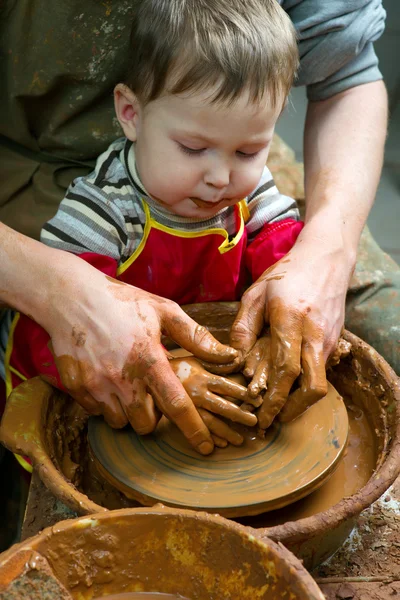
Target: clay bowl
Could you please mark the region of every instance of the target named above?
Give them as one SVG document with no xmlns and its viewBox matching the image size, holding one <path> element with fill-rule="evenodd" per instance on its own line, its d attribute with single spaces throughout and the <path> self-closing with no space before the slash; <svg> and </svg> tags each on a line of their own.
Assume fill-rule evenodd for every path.
<svg viewBox="0 0 400 600">
<path fill-rule="evenodd" d="M 323 600 L 323 596 L 316 584 L 298 560 L 280 544 L 267 539 L 260 541 L 249 529 L 220 517 L 191 511 L 162 508 L 150 509 L 125 509 L 62 522 L 0 555 L 0 597 L 58 600 L 74 599 L 87 600 L 110 594 L 150 591 L 181 595 L 192 600 L 224 600 L 231 598 L 258 600 L 280 600 L 286 598 L 296 600 Z"/>
<path fill-rule="evenodd" d="M 283 514 L 268 513 L 268 519 L 261 516 L 241 521 L 256 528 L 262 540 L 265 536 L 281 542 L 303 561 L 307 569 L 312 569 L 335 552 L 349 535 L 359 514 L 381 496 L 395 480 L 400 471 L 400 392 L 399 379 L 383 358 L 371 347 L 349 332 L 345 332 L 344 338 L 351 344 L 351 354 L 328 372 L 328 378 L 343 397 L 349 409 L 356 407 L 364 411 L 370 426 L 373 446 L 373 462 L 370 473 L 359 487 L 326 509 L 318 510 L 305 518 L 295 516 L 293 505 Z M 11 395 L 0 428 L 0 439 L 10 450 L 31 457 L 35 468 L 44 483 L 61 501 L 78 514 L 89 514 L 104 510 L 138 505 L 115 490 L 101 478 L 88 458 L 86 435 L 87 415 L 69 397 L 55 390 L 40 380 L 36 379 L 21 384 Z M 238 303 L 195 304 L 185 309 L 198 322 L 207 326 L 218 339 L 226 342 L 238 308 Z"/>
</svg>

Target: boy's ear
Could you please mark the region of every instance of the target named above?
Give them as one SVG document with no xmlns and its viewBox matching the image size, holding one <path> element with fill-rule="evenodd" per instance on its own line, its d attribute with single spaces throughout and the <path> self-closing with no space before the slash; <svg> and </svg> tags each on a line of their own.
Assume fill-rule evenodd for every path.
<svg viewBox="0 0 400 600">
<path fill-rule="evenodd" d="M 131 141 L 135 142 L 137 138 L 137 131 L 140 108 L 139 102 L 136 96 L 129 87 L 119 82 L 114 89 L 114 102 L 116 115 L 126 137 Z"/>
</svg>

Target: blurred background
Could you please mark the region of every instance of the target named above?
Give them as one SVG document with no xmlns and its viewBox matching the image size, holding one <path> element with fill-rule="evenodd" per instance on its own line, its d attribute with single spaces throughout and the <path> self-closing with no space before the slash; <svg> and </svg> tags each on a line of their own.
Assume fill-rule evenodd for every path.
<svg viewBox="0 0 400 600">
<path fill-rule="evenodd" d="M 371 211 L 368 222 L 371 232 L 380 246 L 400 264 L 400 114 L 400 0 L 382 0 L 387 13 L 386 28 L 384 34 L 375 44 L 375 48 L 380 61 L 380 68 L 385 80 L 389 95 L 390 108 L 389 133 L 386 144 L 384 167 L 374 206 Z M 307 102 L 304 88 L 294 88 L 291 94 L 291 102 L 279 121 L 276 129 L 278 134 L 294 149 L 298 160 L 303 160 L 302 138 Z"/>
</svg>

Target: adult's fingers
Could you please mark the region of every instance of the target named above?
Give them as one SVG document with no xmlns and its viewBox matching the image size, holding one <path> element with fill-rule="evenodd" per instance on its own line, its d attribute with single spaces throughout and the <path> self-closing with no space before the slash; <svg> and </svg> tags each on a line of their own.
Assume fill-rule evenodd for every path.
<svg viewBox="0 0 400 600">
<path fill-rule="evenodd" d="M 266 339 L 265 337 L 260 337 L 255 344 L 246 357 L 243 370 L 243 373 L 246 378 L 252 378 L 257 368 L 262 360 L 264 356 L 264 347 Z"/>
<path fill-rule="evenodd" d="M 257 423 L 257 417 L 254 415 L 243 410 L 238 406 L 208 391 L 201 397 L 199 406 L 223 417 L 233 422 L 237 422 L 251 427 Z"/>
<path fill-rule="evenodd" d="M 251 378 L 251 381 L 248 386 L 248 393 L 250 397 L 255 398 L 259 396 L 262 391 L 266 389 L 269 369 L 270 355 L 270 336 L 262 336 L 256 343 L 254 347 L 250 352 L 249 356 L 246 358 L 245 367 L 243 372 L 246 377 Z"/>
<path fill-rule="evenodd" d="M 72 397 L 86 409 L 88 413 L 94 415 L 103 414 L 105 419 L 110 426 L 116 428 L 123 428 L 128 422 L 120 403 L 114 387 L 105 385 L 100 388 L 99 386 L 93 389 L 89 389 L 87 384 L 88 376 L 91 372 L 90 366 L 83 362 L 66 355 L 55 356 L 55 361 L 62 383 Z"/>
<path fill-rule="evenodd" d="M 301 315 L 290 311 L 283 311 L 279 305 L 271 305 L 270 311 L 271 355 L 271 363 L 272 367 L 269 376 L 268 388 L 258 414 L 258 418 L 261 429 L 265 429 L 269 427 L 275 417 L 281 410 L 287 399 L 293 384 L 300 372 L 300 366 L 302 335 L 302 322 Z"/>
<path fill-rule="evenodd" d="M 156 427 L 160 417 L 160 413 L 156 407 L 150 394 L 148 394 L 146 386 L 142 379 L 136 378 L 132 381 L 129 398 L 129 392 L 124 395 L 123 406 L 126 415 L 134 430 L 140 435 L 144 435 L 152 432 Z"/>
<path fill-rule="evenodd" d="M 214 435 L 226 440 L 233 445 L 238 446 L 242 445 L 244 439 L 239 433 L 235 431 L 224 422 L 213 415 L 207 411 L 200 408 L 198 410 L 201 417 L 208 428 L 212 433 Z"/>
<path fill-rule="evenodd" d="M 239 350 L 242 358 L 246 356 L 254 345 L 263 328 L 264 322 L 264 295 L 258 292 L 258 284 L 256 283 L 248 289 L 243 296 L 240 305 L 238 314 L 232 326 L 230 336 L 230 343 L 232 347 Z"/>
<path fill-rule="evenodd" d="M 176 376 L 171 367 L 160 345 L 158 350 L 153 356 L 154 362 L 147 370 L 144 380 L 159 408 L 162 412 L 166 416 L 177 425 L 191 445 L 199 452 L 204 455 L 210 454 L 213 450 L 214 444 L 209 431 L 203 422 L 192 401 L 185 391 L 181 383 Z"/>
<path fill-rule="evenodd" d="M 266 389 L 267 385 L 268 373 L 269 367 L 267 361 L 259 364 L 255 371 L 252 381 L 248 384 L 248 393 L 251 398 L 256 398 Z"/>
<path fill-rule="evenodd" d="M 82 391 L 77 391 L 69 392 L 74 399 L 86 409 L 89 414 L 96 415 L 102 414 L 106 422 L 112 427 L 118 429 L 123 427 L 129 422 L 122 408 L 117 395 L 113 392 L 105 390 L 101 392 L 96 391 L 96 397 L 92 396 L 88 391 L 82 388 Z"/>
<path fill-rule="evenodd" d="M 287 403 L 283 407 L 279 415 L 279 420 L 283 422 L 291 421 L 307 410 L 312 405 L 326 395 L 327 391 L 327 385 L 323 345 L 323 340 L 321 339 L 313 343 L 308 341 L 303 342 L 301 357 L 303 373 L 300 378 L 300 387 L 289 396 Z"/>
<path fill-rule="evenodd" d="M 238 354 L 236 350 L 217 341 L 205 327 L 198 324 L 192 319 L 177 305 L 170 303 L 162 317 L 162 330 L 168 334 L 174 341 L 200 359 L 214 363 L 220 363 L 224 364 L 232 362 L 236 358 Z"/>
</svg>

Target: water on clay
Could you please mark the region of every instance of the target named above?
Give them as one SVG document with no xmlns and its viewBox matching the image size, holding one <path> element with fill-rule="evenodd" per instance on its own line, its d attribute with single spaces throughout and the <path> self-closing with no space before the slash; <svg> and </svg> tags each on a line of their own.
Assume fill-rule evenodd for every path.
<svg viewBox="0 0 400 600">
<path fill-rule="evenodd" d="M 238 519 L 241 523 L 255 527 L 266 527 L 297 520 L 310 516 L 326 510 L 338 502 L 343 498 L 354 494 L 365 485 L 370 478 L 376 464 L 377 455 L 374 437 L 369 423 L 363 411 L 357 406 L 349 404 L 344 397 L 347 407 L 349 419 L 349 432 L 348 443 L 344 456 L 340 461 L 335 471 L 328 481 L 317 490 L 305 498 L 284 508 L 252 517 L 246 517 Z"/>
<path fill-rule="evenodd" d="M 369 421 L 361 408 L 351 404 L 349 399 L 344 396 L 349 418 L 349 427 L 348 444 L 344 454 L 331 478 L 317 490 L 305 498 L 283 508 L 251 517 L 242 517 L 234 520 L 255 527 L 266 527 L 297 520 L 325 511 L 345 497 L 352 495 L 362 488 L 369 480 L 376 465 L 377 457 L 377 450 L 375 441 Z M 93 464 L 87 464 L 88 469 L 84 475 L 80 488 L 94 501 L 111 509 L 126 506 L 139 506 L 136 502 L 130 501 L 114 489 L 111 493 L 110 486 L 106 483 L 106 489 L 100 489 L 98 483 L 93 481 Z M 186 351 L 179 349 L 172 352 L 174 356 L 188 356 Z M 255 445 L 261 441 L 250 434 L 248 440 L 253 438 Z"/>
<path fill-rule="evenodd" d="M 245 524 L 255 527 L 265 527 L 305 518 L 326 510 L 338 502 L 343 498 L 354 494 L 365 485 L 370 478 L 376 464 L 377 452 L 374 437 L 369 423 L 362 409 L 352 404 L 344 397 L 349 419 L 349 431 L 347 448 L 335 471 L 328 481 L 317 490 L 305 498 L 294 503 L 284 508 L 252 517 L 245 517 L 237 520 Z M 191 354 L 180 348 L 171 351 L 171 355 L 184 357 Z M 249 436 L 249 440 L 253 439 L 256 445 L 260 441 L 254 436 Z"/>
<path fill-rule="evenodd" d="M 95 600 L 189 600 L 179 595 L 175 595 L 153 592 L 132 592 L 130 593 L 125 593 L 106 596 L 100 597 Z"/>
</svg>

